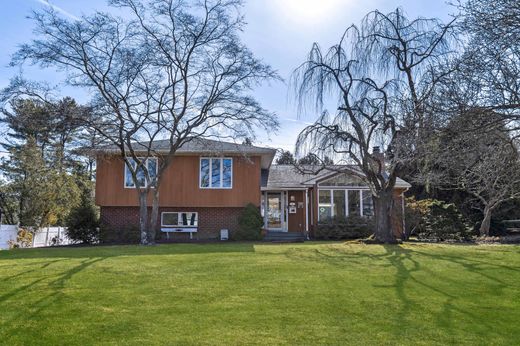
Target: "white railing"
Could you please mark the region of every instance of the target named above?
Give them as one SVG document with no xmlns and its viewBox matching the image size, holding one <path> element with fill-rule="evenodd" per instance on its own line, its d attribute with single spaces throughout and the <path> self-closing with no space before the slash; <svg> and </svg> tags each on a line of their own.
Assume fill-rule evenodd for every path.
<svg viewBox="0 0 520 346">
<path fill-rule="evenodd" d="M 9 242 L 10 240 L 15 241 L 17 237 L 18 229 L 19 228 L 15 225 L 0 225 L 0 250 L 9 248 Z"/>
</svg>

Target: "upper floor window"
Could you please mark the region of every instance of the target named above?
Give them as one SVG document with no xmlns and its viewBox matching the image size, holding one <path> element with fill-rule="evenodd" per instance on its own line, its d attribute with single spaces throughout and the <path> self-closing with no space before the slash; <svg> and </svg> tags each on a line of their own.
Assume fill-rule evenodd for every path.
<svg viewBox="0 0 520 346">
<path fill-rule="evenodd" d="M 228 189 L 232 188 L 232 170 L 233 162 L 232 158 L 200 158 L 200 188 L 217 188 Z"/>
<path fill-rule="evenodd" d="M 147 168 L 149 176 L 149 182 L 146 178 L 145 171 L 142 166 L 138 168 L 136 174 L 139 187 L 147 187 L 149 183 L 155 181 L 157 175 L 157 171 L 158 167 L 156 158 L 149 158 L 145 160 L 145 164 Z M 132 178 L 132 173 L 126 163 L 125 166 L 125 179 L 124 184 L 125 188 L 136 188 L 135 184 Z M 133 158 L 127 158 L 134 170 L 137 168 L 137 164 Z"/>
</svg>

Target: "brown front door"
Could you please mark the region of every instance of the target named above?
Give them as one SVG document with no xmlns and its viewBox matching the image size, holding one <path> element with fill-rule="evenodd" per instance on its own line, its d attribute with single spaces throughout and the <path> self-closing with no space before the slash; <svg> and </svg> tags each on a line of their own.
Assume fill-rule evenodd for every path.
<svg viewBox="0 0 520 346">
<path fill-rule="evenodd" d="M 287 203 L 288 213 L 288 232 L 305 232 L 305 191 L 288 191 L 288 199 Z"/>
</svg>

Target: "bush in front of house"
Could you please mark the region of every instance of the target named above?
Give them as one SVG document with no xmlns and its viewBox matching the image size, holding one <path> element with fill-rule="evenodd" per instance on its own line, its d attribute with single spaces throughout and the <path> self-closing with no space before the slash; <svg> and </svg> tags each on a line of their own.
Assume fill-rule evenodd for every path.
<svg viewBox="0 0 520 346">
<path fill-rule="evenodd" d="M 67 226 L 66 235 L 75 242 L 87 244 L 94 244 L 99 242 L 99 221 L 98 214 L 90 195 L 84 194 L 79 205 L 72 209 L 66 220 L 66 228 Z"/>
<path fill-rule="evenodd" d="M 347 217 L 337 217 L 329 219 L 325 221 L 320 221 L 317 226 L 315 233 L 315 238 L 318 240 L 334 240 L 355 239 L 366 238 L 373 234 L 374 226 L 374 220 L 370 218 L 358 216 L 349 216 Z"/>
<path fill-rule="evenodd" d="M 238 221 L 238 229 L 231 234 L 233 240 L 261 240 L 261 232 L 263 225 L 263 219 L 261 215 L 258 207 L 251 203 L 245 206 L 240 215 Z"/>
<path fill-rule="evenodd" d="M 139 244 L 141 239 L 139 226 L 127 226 L 116 228 L 101 225 L 100 229 L 99 238 L 101 244 Z"/>
<path fill-rule="evenodd" d="M 471 237 L 472 228 L 457 207 L 453 204 L 433 199 L 416 200 L 412 197 L 406 199 L 406 208 L 405 215 L 407 236 L 416 236 L 419 240 L 438 241 L 457 240 L 455 241 L 467 240 Z"/>
</svg>

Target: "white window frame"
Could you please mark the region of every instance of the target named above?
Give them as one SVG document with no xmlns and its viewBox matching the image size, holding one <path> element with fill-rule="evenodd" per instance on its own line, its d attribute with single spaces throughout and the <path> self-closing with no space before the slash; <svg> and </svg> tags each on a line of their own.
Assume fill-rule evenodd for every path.
<svg viewBox="0 0 520 346">
<path fill-rule="evenodd" d="M 198 212 L 185 211 L 181 211 L 177 212 L 178 211 L 173 211 L 171 212 L 162 212 L 161 215 L 161 227 L 164 228 L 198 228 L 198 223 L 199 219 Z M 182 216 L 183 213 L 188 214 L 195 214 L 196 224 L 197 225 L 184 225 L 180 224 L 180 220 Z M 178 214 L 177 221 L 177 225 L 168 225 L 164 224 L 164 215 L 167 214 Z"/>
<path fill-rule="evenodd" d="M 124 188 L 129 189 L 136 189 L 137 187 L 133 181 L 133 178 L 132 181 L 133 186 L 127 186 L 126 182 L 127 174 L 129 169 L 127 164 L 125 160 L 124 165 L 124 173 L 123 182 Z M 155 157 L 146 158 L 137 157 L 137 159 L 142 160 L 140 161 L 145 160 L 145 164 L 147 168 L 148 166 L 148 161 L 153 159 L 156 163 L 156 176 L 157 178 L 158 170 L 158 159 Z M 145 185 L 140 187 L 145 188 L 148 186 L 148 182 L 145 176 Z M 132 160 L 134 159 L 131 157 L 127 157 L 127 159 Z"/>
<path fill-rule="evenodd" d="M 363 199 L 362 192 L 370 190 L 367 188 L 348 188 L 326 187 L 318 187 L 318 209 L 319 210 L 320 205 L 326 206 L 330 206 L 331 210 L 331 218 L 335 218 L 334 207 L 334 191 L 340 190 L 341 191 L 345 191 L 345 215 L 346 217 L 350 216 L 349 211 L 349 202 L 348 191 L 357 191 L 359 195 L 360 200 L 359 215 L 364 218 L 363 207 Z M 330 204 L 319 203 L 319 192 L 322 190 L 327 190 L 331 191 L 330 198 Z M 375 215 L 371 215 L 367 217 L 372 217 Z M 322 221 L 321 219 L 317 221 Z M 319 217 L 319 212 L 318 215 Z"/>
<path fill-rule="evenodd" d="M 234 162 L 232 157 L 200 157 L 199 162 L 199 189 L 223 189 L 228 190 L 233 188 L 233 174 Z M 229 187 L 223 187 L 223 171 L 224 167 L 223 162 L 225 160 L 231 160 L 231 183 Z M 212 185 L 213 181 L 212 180 L 212 171 L 213 163 L 212 165 L 213 160 L 220 160 L 220 186 L 214 187 Z M 209 186 L 202 186 L 202 179 L 201 168 L 202 160 L 206 160 L 204 159 L 209 160 Z"/>
</svg>

